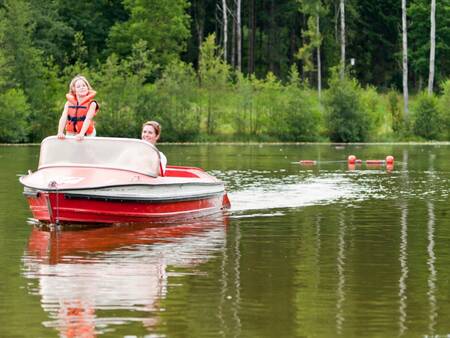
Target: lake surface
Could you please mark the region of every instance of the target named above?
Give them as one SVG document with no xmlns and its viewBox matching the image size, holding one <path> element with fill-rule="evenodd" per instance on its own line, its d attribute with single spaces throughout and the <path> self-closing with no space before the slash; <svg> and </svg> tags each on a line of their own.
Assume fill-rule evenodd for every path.
<svg viewBox="0 0 450 338">
<path fill-rule="evenodd" d="M 17 176 L 37 167 L 39 147 L 33 146 L 0 146 L 0 153 L 0 304 L 0 337 L 348 337 L 447 337 L 450 333 L 450 145 L 160 145 L 171 164 L 199 166 L 226 182 L 232 206 L 230 213 L 156 228 L 147 226 L 120 226 L 86 230 L 42 231 L 29 223 L 30 213 Z M 394 168 L 358 166 L 349 169 L 345 160 L 351 153 L 362 159 L 382 159 L 391 154 L 396 160 Z M 298 160 L 318 160 L 315 166 L 300 166 Z"/>
</svg>

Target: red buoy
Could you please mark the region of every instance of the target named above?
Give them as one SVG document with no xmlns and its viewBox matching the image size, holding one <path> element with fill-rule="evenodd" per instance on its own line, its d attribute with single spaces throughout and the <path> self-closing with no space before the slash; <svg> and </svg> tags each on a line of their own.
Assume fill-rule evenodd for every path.
<svg viewBox="0 0 450 338">
<path fill-rule="evenodd" d="M 366 160 L 365 163 L 366 161 L 366 165 L 382 165 L 386 162 L 383 160 Z"/>
<path fill-rule="evenodd" d="M 298 162 L 302 165 L 315 165 L 316 163 L 316 161 L 314 160 L 301 160 Z"/>
</svg>

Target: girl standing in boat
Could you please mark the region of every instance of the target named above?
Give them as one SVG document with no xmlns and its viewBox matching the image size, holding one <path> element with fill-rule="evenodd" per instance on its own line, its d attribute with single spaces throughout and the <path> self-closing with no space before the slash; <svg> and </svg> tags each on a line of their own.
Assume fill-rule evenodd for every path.
<svg viewBox="0 0 450 338">
<path fill-rule="evenodd" d="M 155 145 L 160 136 L 161 132 L 161 128 L 159 123 L 155 121 L 147 121 L 142 125 L 141 139 Z M 165 155 L 161 152 L 159 150 L 160 156 L 160 170 L 162 175 L 164 175 L 167 163 L 167 159 Z"/>
<path fill-rule="evenodd" d="M 69 87 L 69 92 L 66 96 L 67 100 L 58 125 L 58 138 L 62 139 L 66 138 L 63 131 L 65 127 L 66 135 L 75 136 L 77 140 L 82 140 L 86 136 L 96 136 L 95 124 L 93 120 L 92 120 L 99 108 L 98 104 L 94 99 L 96 93 L 84 76 L 78 75 L 71 80 Z"/>
</svg>

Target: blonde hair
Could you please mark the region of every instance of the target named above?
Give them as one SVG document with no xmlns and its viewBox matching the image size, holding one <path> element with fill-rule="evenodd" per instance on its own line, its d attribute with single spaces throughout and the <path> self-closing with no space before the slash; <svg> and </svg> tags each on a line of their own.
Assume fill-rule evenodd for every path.
<svg viewBox="0 0 450 338">
<path fill-rule="evenodd" d="M 146 126 L 148 125 L 151 126 L 155 129 L 156 136 L 159 136 L 161 132 L 161 127 L 159 123 L 155 121 L 148 121 L 144 123 L 143 122 L 142 129 Z"/>
<path fill-rule="evenodd" d="M 80 75 L 76 75 L 71 81 L 69 87 L 69 94 L 74 95 L 75 97 L 76 93 L 75 88 L 75 84 L 78 80 L 82 80 L 86 85 L 87 86 L 89 91 L 92 91 L 92 88 L 90 84 L 87 79 L 84 76 Z"/>
</svg>

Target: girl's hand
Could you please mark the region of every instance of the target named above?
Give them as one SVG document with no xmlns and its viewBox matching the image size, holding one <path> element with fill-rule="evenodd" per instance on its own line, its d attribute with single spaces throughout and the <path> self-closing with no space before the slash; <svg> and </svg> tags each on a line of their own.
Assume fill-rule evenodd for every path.
<svg viewBox="0 0 450 338">
<path fill-rule="evenodd" d="M 59 139 L 64 139 L 65 138 L 65 134 L 62 132 L 58 132 L 57 137 Z"/>
<path fill-rule="evenodd" d="M 84 135 L 80 134 L 77 134 L 75 137 L 77 141 L 82 141 L 84 139 Z"/>
</svg>

